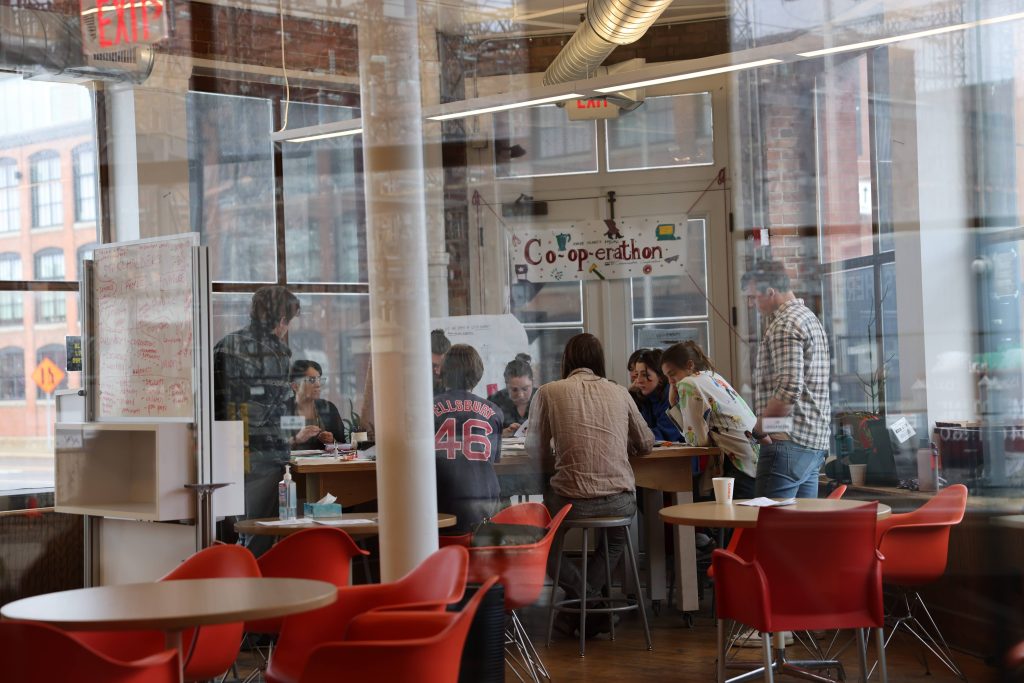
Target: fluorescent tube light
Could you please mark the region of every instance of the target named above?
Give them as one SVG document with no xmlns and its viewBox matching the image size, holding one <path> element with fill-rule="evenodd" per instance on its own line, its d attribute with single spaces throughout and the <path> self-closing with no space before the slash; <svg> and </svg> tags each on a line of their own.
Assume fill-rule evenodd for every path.
<svg viewBox="0 0 1024 683">
<path fill-rule="evenodd" d="M 813 57 L 863 49 L 936 35 L 951 33 L 975 27 L 996 24 L 1015 20 L 1024 19 L 1024 12 L 970 22 L 931 29 L 886 38 L 882 38 L 807 52 L 797 53 L 803 57 Z"/>
<path fill-rule="evenodd" d="M 691 72 L 608 87 L 597 88 L 595 92 L 606 93 L 612 93 L 636 88 L 640 88 L 725 73 L 748 69 L 771 64 L 782 63 L 780 59 L 771 58 L 766 59 Z"/>
<path fill-rule="evenodd" d="M 357 128 L 353 129 L 350 129 L 313 135 L 296 138 L 284 138 L 283 141 L 296 143 L 319 140 L 330 138 L 361 134 L 364 130 L 361 128 Z"/>
<path fill-rule="evenodd" d="M 442 121 L 473 116 L 501 111 L 535 106 L 573 99 L 577 99 L 583 96 L 579 94 L 572 93 L 518 102 L 470 110 L 443 114 L 426 117 L 430 120 Z"/>
</svg>

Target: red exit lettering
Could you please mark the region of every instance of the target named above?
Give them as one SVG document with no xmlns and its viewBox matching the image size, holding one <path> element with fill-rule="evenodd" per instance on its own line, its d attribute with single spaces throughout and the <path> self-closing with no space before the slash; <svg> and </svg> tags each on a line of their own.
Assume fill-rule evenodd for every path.
<svg viewBox="0 0 1024 683">
<path fill-rule="evenodd" d="M 606 99 L 602 98 L 601 99 L 581 100 L 576 100 L 577 109 L 606 108 L 608 107 L 608 103 Z"/>
<path fill-rule="evenodd" d="M 154 22 L 160 18 L 164 10 L 163 0 L 97 0 L 96 4 L 99 44 L 101 48 L 108 48 L 133 45 L 137 43 L 150 41 L 150 22 Z"/>
</svg>

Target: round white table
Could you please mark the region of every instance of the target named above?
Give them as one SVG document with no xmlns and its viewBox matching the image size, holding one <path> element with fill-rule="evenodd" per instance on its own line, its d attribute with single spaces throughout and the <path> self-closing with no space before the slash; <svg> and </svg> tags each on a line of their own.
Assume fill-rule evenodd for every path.
<svg viewBox="0 0 1024 683">
<path fill-rule="evenodd" d="M 671 524 L 701 527 L 756 528 L 758 512 L 762 508 L 742 505 L 737 500 L 730 504 L 722 504 L 712 501 L 671 506 L 661 509 L 659 515 L 664 522 Z M 797 499 L 793 505 L 782 506 L 787 510 L 806 511 L 835 511 L 852 509 L 867 504 L 863 501 L 841 499 L 837 500 L 817 498 L 811 499 Z M 883 519 L 891 515 L 891 507 L 878 503 L 878 518 Z"/>
</svg>

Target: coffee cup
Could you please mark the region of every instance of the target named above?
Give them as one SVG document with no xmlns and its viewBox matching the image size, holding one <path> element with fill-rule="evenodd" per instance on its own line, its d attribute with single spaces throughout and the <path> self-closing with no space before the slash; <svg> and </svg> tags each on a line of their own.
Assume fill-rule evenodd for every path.
<svg viewBox="0 0 1024 683">
<path fill-rule="evenodd" d="M 723 504 L 731 504 L 733 499 L 734 485 L 735 479 L 731 477 L 716 477 L 712 478 L 714 491 L 716 503 Z"/>
<path fill-rule="evenodd" d="M 850 464 L 849 466 L 851 482 L 852 485 L 864 485 L 866 480 L 866 474 L 867 464 Z"/>
<path fill-rule="evenodd" d="M 363 431 L 358 432 L 352 432 L 351 437 L 353 447 L 358 446 L 359 443 L 363 442 L 368 440 L 367 432 Z"/>
</svg>

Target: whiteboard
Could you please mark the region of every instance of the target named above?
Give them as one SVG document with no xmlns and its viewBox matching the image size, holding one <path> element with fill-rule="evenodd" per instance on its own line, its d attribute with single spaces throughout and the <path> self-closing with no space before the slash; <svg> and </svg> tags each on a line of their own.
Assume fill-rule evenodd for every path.
<svg viewBox="0 0 1024 683">
<path fill-rule="evenodd" d="M 93 323 L 95 408 L 97 419 L 142 418 L 194 418 L 194 342 L 193 247 L 198 245 L 198 235 L 192 234 L 113 245 L 96 249 L 93 256 Z"/>
<path fill-rule="evenodd" d="M 516 357 L 517 353 L 529 353 L 527 333 L 521 322 L 513 316 L 507 315 L 474 315 L 431 318 L 431 329 L 443 329 L 452 344 L 467 344 L 473 346 L 481 356 L 484 366 L 484 373 L 479 383 L 472 391 L 480 396 L 486 397 L 495 391 L 505 388 L 504 377 L 505 366 Z"/>
</svg>

